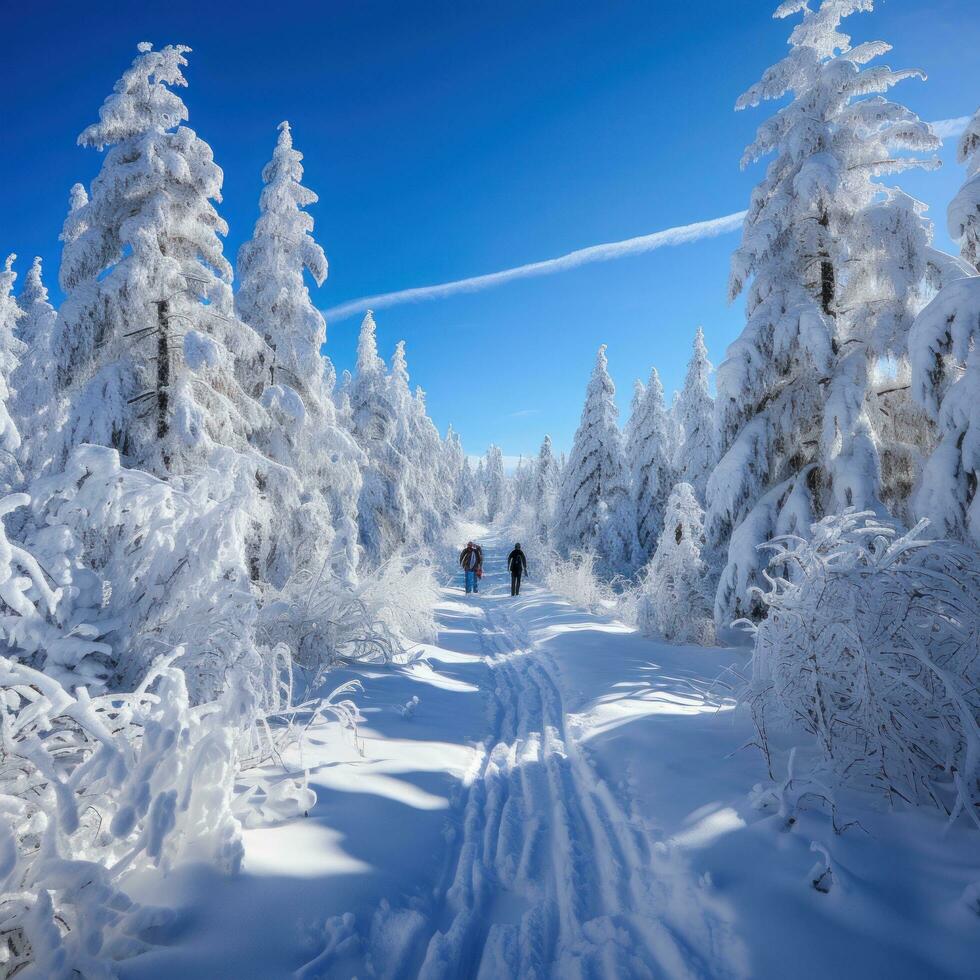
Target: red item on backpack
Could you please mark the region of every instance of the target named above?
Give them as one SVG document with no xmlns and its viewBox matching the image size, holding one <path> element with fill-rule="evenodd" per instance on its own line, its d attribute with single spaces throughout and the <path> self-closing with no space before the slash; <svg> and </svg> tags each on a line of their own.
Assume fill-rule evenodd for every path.
<svg viewBox="0 0 980 980">
<path fill-rule="evenodd" d="M 478 567 L 476 570 L 476 576 L 478 580 L 483 578 L 483 571 L 482 567 Z"/>
</svg>

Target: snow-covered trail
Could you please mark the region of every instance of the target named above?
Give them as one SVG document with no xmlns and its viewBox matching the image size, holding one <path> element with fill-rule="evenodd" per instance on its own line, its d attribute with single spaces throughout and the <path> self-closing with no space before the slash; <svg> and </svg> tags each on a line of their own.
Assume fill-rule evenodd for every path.
<svg viewBox="0 0 980 980">
<path fill-rule="evenodd" d="M 549 593 L 538 582 L 534 554 L 522 597 L 511 598 L 504 561 L 511 543 L 484 538 L 488 572 L 476 597 L 463 595 L 459 573 L 446 566 L 437 637 L 409 664 L 334 671 L 331 686 L 356 677 L 365 687 L 357 699 L 363 718 L 356 743 L 334 722 L 316 730 L 302 759 L 286 759 L 289 768 L 307 767 L 319 799 L 308 818 L 246 831 L 244 873 L 230 878 L 204 867 L 190 867 L 134 885 L 135 898 L 181 909 L 179 924 L 160 935 L 158 948 L 120 964 L 124 980 L 215 980 L 476 978 L 753 978 L 974 977 L 980 931 L 960 894 L 980 876 L 980 862 L 969 830 L 944 831 L 936 814 L 858 812 L 864 830 L 838 835 L 819 809 L 803 811 L 794 824 L 751 807 L 748 788 L 766 777 L 758 752 L 737 750 L 752 738 L 751 727 L 712 682 L 729 667 L 744 668 L 746 651 L 669 646 L 638 635 L 610 617 L 590 614 Z M 815 844 L 831 855 L 840 883 L 829 895 L 811 888 Z"/>
<path fill-rule="evenodd" d="M 655 842 L 593 770 L 569 733 L 561 688 L 547 657 L 536 648 L 522 620 L 522 611 L 534 610 L 539 588 L 526 585 L 524 600 L 511 599 L 502 543 L 490 541 L 482 596 L 471 602 L 471 623 L 491 672 L 491 733 L 466 797 L 458 855 L 440 915 L 442 923 L 430 937 L 418 973 L 422 978 L 738 976 L 744 961 L 732 929 L 667 844 Z"/>
</svg>

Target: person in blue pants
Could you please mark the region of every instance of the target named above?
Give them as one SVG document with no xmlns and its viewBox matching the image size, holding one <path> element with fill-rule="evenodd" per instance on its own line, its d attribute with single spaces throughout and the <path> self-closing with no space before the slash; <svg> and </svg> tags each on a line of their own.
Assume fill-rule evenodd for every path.
<svg viewBox="0 0 980 980">
<path fill-rule="evenodd" d="M 459 557 L 459 564 L 464 572 L 464 584 L 466 594 L 472 593 L 478 593 L 478 585 L 483 563 L 482 548 L 470 541 Z"/>
</svg>

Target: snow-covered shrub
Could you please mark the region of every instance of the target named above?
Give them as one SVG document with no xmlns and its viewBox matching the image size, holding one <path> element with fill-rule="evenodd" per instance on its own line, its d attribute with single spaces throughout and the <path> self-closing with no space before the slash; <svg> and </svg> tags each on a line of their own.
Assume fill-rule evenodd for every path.
<svg viewBox="0 0 980 980">
<path fill-rule="evenodd" d="M 931 541 L 921 535 L 926 521 L 905 534 L 867 512 L 848 511 L 813 524 L 809 541 L 796 537 L 777 538 L 767 546 L 774 552 L 768 590 L 763 597 L 769 617 L 756 628 L 748 699 L 765 749 L 768 731 L 778 728 L 809 734 L 827 769 L 837 778 L 912 802 L 929 802 L 949 812 L 952 819 L 964 811 L 980 826 L 980 563 L 974 553 L 948 541 Z"/>
<path fill-rule="evenodd" d="M 11 494 L 0 499 L 0 650 L 7 656 L 42 670 L 57 682 L 68 687 L 84 685 L 91 690 L 101 691 L 112 671 L 112 648 L 99 640 L 102 631 L 90 622 L 82 622 L 75 613 L 83 604 L 74 605 L 71 600 L 82 592 L 72 581 L 72 569 L 67 562 L 58 568 L 60 587 L 53 586 L 33 553 L 9 540 L 3 520 L 8 513 L 31 502 L 27 494 Z"/>
<path fill-rule="evenodd" d="M 317 576 L 300 573 L 260 612 L 259 637 L 267 645 L 283 644 L 289 651 L 293 664 L 307 672 L 310 690 L 320 686 L 323 671 L 339 661 L 390 662 L 418 642 L 431 639 L 435 634 L 434 607 L 439 597 L 438 588 L 431 565 L 424 563 L 412 564 L 397 555 L 376 569 L 365 572 L 354 585 L 339 580 L 325 566 Z"/>
<path fill-rule="evenodd" d="M 128 898 L 120 883 L 127 872 L 146 866 L 168 867 L 183 859 L 208 860 L 234 872 L 243 857 L 239 823 L 231 812 L 236 761 L 236 735 L 228 701 L 192 709 L 182 671 L 173 666 L 173 655 L 158 662 L 133 694 L 90 697 L 83 687 L 74 696 L 49 675 L 0 657 L 3 753 L 0 762 L 0 922 L 6 976 L 25 963 L 31 964 L 18 975 L 51 978 L 111 976 L 108 963 L 146 949 L 146 932 L 169 918 L 167 910 L 139 907 Z"/>
<path fill-rule="evenodd" d="M 268 765 L 301 744 L 304 730 L 329 714 L 351 729 L 358 715 L 351 701 L 338 699 L 357 685 L 346 685 L 317 702 L 292 707 L 288 672 L 277 670 L 279 702 L 265 708 L 266 685 L 236 670 L 218 701 L 192 705 L 178 649 L 157 660 L 133 693 L 90 696 L 83 687 L 72 693 L 47 674 L 0 656 L 0 968 L 4 975 L 42 978 L 111 977 L 110 962 L 141 952 L 152 942 L 151 931 L 173 919 L 170 910 L 137 905 L 126 893 L 126 875 L 147 868 L 167 869 L 186 861 L 205 862 L 233 874 L 242 861 L 241 826 L 291 817 L 309 810 L 316 800 L 304 776 L 284 778 Z"/>
<path fill-rule="evenodd" d="M 583 608 L 594 614 L 609 613 L 616 608 L 619 597 L 613 585 L 599 574 L 599 560 L 594 552 L 573 551 L 567 559 L 554 555 L 548 563 L 545 581 L 549 590 L 567 599 L 575 605 Z"/>
<path fill-rule="evenodd" d="M 105 640 L 113 649 L 111 686 L 119 691 L 133 689 L 156 656 L 180 644 L 188 650 L 182 662 L 194 702 L 215 699 L 224 687 L 229 672 L 237 665 L 257 675 L 261 668 L 253 636 L 258 604 L 249 581 L 248 546 L 254 525 L 247 506 L 254 496 L 254 475 L 246 456 L 217 449 L 211 466 L 181 489 L 176 481 L 163 481 L 143 471 L 123 467 L 115 450 L 87 445 L 74 450 L 63 471 L 35 482 L 31 489 L 37 527 L 27 544 L 63 590 L 75 618 L 98 616 Z"/>
<path fill-rule="evenodd" d="M 673 489 L 667 502 L 663 531 L 655 553 L 646 567 L 638 592 L 637 624 L 640 631 L 672 641 L 709 644 L 715 641 L 711 602 L 706 592 L 707 569 L 702 557 L 704 545 L 704 513 L 690 484 L 680 483 Z"/>
</svg>

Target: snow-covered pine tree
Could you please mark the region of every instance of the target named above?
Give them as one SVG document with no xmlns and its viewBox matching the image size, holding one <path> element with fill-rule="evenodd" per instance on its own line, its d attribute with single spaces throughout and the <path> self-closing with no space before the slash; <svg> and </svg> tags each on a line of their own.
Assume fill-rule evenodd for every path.
<svg viewBox="0 0 980 980">
<path fill-rule="evenodd" d="M 17 323 L 24 316 L 12 293 L 17 273 L 12 268 L 17 255 L 9 254 L 0 273 L 0 492 L 7 493 L 22 481 L 17 455 L 22 442 L 11 410 L 15 395 L 8 384 L 15 373 L 24 351 L 24 344 L 16 337 Z"/>
<path fill-rule="evenodd" d="M 54 389 L 51 367 L 51 337 L 57 314 L 48 299 L 48 292 L 42 280 L 41 258 L 36 257 L 25 278 L 24 286 L 18 298 L 18 304 L 24 314 L 18 323 L 17 334 L 25 346 L 19 366 L 13 375 L 12 382 L 16 394 L 13 405 L 14 416 L 22 438 L 21 457 L 23 470 L 28 481 L 33 476 L 36 466 L 37 450 L 50 426 L 53 413 Z"/>
<path fill-rule="evenodd" d="M 702 328 L 698 326 L 683 388 L 679 395 L 676 407 L 676 416 L 681 432 L 675 455 L 675 470 L 678 478 L 692 486 L 699 501 L 704 501 L 708 478 L 717 461 L 715 449 L 713 410 L 714 402 L 709 390 L 709 379 L 712 367 L 709 361 Z"/>
<path fill-rule="evenodd" d="M 602 344 L 598 351 L 581 418 L 566 465 L 562 471 L 557 509 L 558 523 L 556 531 L 557 544 L 565 553 L 580 550 L 597 554 L 604 571 L 618 573 L 628 571 L 636 543 L 635 520 L 629 486 L 628 469 L 619 428 L 614 386 L 607 367 L 606 346 Z"/>
<path fill-rule="evenodd" d="M 640 415 L 640 408 L 646 391 L 646 387 L 642 379 L 636 378 L 633 384 L 633 392 L 630 407 L 630 413 L 623 430 L 623 438 L 626 443 L 630 442 L 633 426 Z"/>
<path fill-rule="evenodd" d="M 461 498 L 462 474 L 466 460 L 460 437 L 450 423 L 443 444 L 441 461 L 442 471 L 442 481 L 446 488 L 451 504 L 451 512 L 458 512 L 461 508 L 462 503 Z"/>
<path fill-rule="evenodd" d="M 240 286 L 234 302 L 239 317 L 260 334 L 273 353 L 269 385 L 261 399 L 270 416 L 270 425 L 256 432 L 255 440 L 265 453 L 290 471 L 267 469 L 268 493 L 272 498 L 270 538 L 274 545 L 266 551 L 267 577 L 279 587 L 299 570 L 319 570 L 328 555 L 331 569 L 345 581 L 355 576 L 357 560 L 357 498 L 360 491 L 359 449 L 338 424 L 331 395 L 328 368 L 320 351 L 326 337 L 325 321 L 311 299 L 304 277 L 307 271 L 319 286 L 327 275 L 327 259 L 313 236 L 313 219 L 303 208 L 316 202 L 317 196 L 302 185 L 302 155 L 293 148 L 289 124 L 282 122 L 272 159 L 261 172 L 264 186 L 260 199 L 260 214 L 251 239 L 240 247 L 238 258 Z"/>
<path fill-rule="evenodd" d="M 230 266 L 223 255 L 221 237 L 228 229 L 211 202 L 219 199 L 223 175 L 208 145 L 184 124 L 188 109 L 171 88 L 185 85 L 186 46 L 168 46 L 156 52 L 146 41 L 138 46 L 139 54 L 101 107 L 99 120 L 78 137 L 81 145 L 107 151 L 99 174 L 92 183 L 89 200 L 71 211 L 61 271 L 67 294 L 54 329 L 53 356 L 56 386 L 69 407 L 52 448 L 53 466 L 60 466 L 73 447 L 86 442 L 118 448 L 128 463 L 164 476 L 190 472 L 202 463 L 216 444 L 245 449 L 250 432 L 265 422 L 265 414 L 254 397 L 268 373 L 261 367 L 269 352 L 261 339 L 233 316 Z"/>
<path fill-rule="evenodd" d="M 375 322 L 372 311 L 368 310 L 362 321 L 359 336 L 355 371 L 349 379 L 345 378 L 342 387 L 350 401 L 351 422 L 359 441 L 363 445 L 387 440 L 391 437 L 394 425 L 394 412 L 389 398 L 385 364 L 378 352 Z"/>
<path fill-rule="evenodd" d="M 502 452 L 498 446 L 491 444 L 486 453 L 485 482 L 486 502 L 486 518 L 491 524 L 503 515 L 507 504 L 506 493 L 507 489 L 503 466 Z"/>
<path fill-rule="evenodd" d="M 937 149 L 940 140 L 910 110 L 879 95 L 906 78 L 923 77 L 920 71 L 864 66 L 891 48 L 881 41 L 852 46 L 839 22 L 852 13 L 872 10 L 872 0 L 825 0 L 814 10 L 803 0 L 786 0 L 774 16 L 804 15 L 790 37 L 791 52 L 736 102 L 739 110 L 791 93 L 791 100 L 763 124 L 742 163 L 773 155 L 764 180 L 753 193 L 740 246 L 733 255 L 730 292 L 734 299 L 748 284 L 745 330 L 729 349 L 717 377 L 716 428 L 721 458 L 708 482 L 706 529 L 710 548 L 727 555 L 715 599 L 718 624 L 761 611 L 748 589 L 760 581 L 762 557 L 756 546 L 777 534 L 803 533 L 823 514 L 847 508 L 900 508 L 910 487 L 906 476 L 923 430 L 901 406 L 904 430 L 888 422 L 899 387 L 881 368 L 892 362 L 902 374 L 908 328 L 920 302 L 925 278 L 935 285 L 952 272 L 949 259 L 929 247 L 931 231 L 916 201 L 873 180 L 911 168 L 935 165 L 907 154 Z M 882 452 L 889 454 L 889 479 L 882 484 Z"/>
<path fill-rule="evenodd" d="M 303 209 L 317 202 L 318 196 L 303 185 L 303 155 L 293 147 L 289 122 L 282 122 L 273 156 L 262 172 L 263 189 L 260 196 L 259 215 L 251 238 L 239 248 L 237 267 L 239 286 L 234 302 L 239 317 L 261 333 L 272 351 L 271 382 L 287 384 L 298 392 L 308 408 L 321 404 L 324 392 L 322 347 L 327 338 L 324 317 L 312 303 L 303 275 L 307 271 L 319 287 L 327 278 L 328 264 L 323 250 L 313 237 L 314 219 Z"/>
<path fill-rule="evenodd" d="M 417 530 L 407 543 L 429 547 L 436 545 L 451 516 L 453 508 L 451 491 L 443 463 L 442 444 L 437 428 L 428 415 L 424 389 L 417 387 L 409 405 L 406 448 L 409 465 L 409 473 L 406 485 L 410 512 L 417 517 Z"/>
<path fill-rule="evenodd" d="M 475 507 L 477 480 L 468 456 L 464 456 L 459 476 L 457 492 L 457 511 L 462 515 L 470 514 Z"/>
<path fill-rule="evenodd" d="M 632 505 L 636 518 L 636 533 L 638 548 L 632 559 L 635 566 L 645 562 L 655 549 L 663 527 L 664 512 L 670 491 L 675 481 L 674 460 L 675 451 L 671 436 L 671 427 L 664 401 L 664 391 L 657 370 L 653 368 L 647 385 L 637 385 L 630 419 L 627 426 L 626 456 L 631 472 Z"/>
<path fill-rule="evenodd" d="M 545 545 L 551 542 L 554 532 L 554 522 L 559 483 L 558 467 L 553 451 L 552 441 L 550 435 L 545 435 L 536 460 L 534 470 L 534 491 L 533 498 L 535 521 L 535 529 L 538 537 Z"/>
<path fill-rule="evenodd" d="M 639 592 L 638 620 L 641 631 L 675 642 L 711 643 L 714 639 L 711 598 L 707 589 L 708 577 L 702 554 L 704 547 L 704 514 L 691 484 L 681 482 L 673 488 L 667 501 L 663 530 L 654 554 L 645 569 Z"/>
<path fill-rule="evenodd" d="M 356 441 L 367 456 L 358 506 L 359 538 L 368 559 L 376 564 L 390 557 L 406 540 L 408 528 L 404 487 L 405 459 L 394 445 L 399 423 L 400 406 L 393 396 L 394 385 L 389 382 L 384 361 L 378 354 L 375 319 L 369 310 L 362 321 L 357 350 L 356 370 L 347 388 L 350 405 L 350 424 Z"/>
<path fill-rule="evenodd" d="M 481 456 L 474 471 L 472 504 L 471 511 L 480 520 L 485 520 L 487 511 L 486 469 L 485 458 Z"/>
<path fill-rule="evenodd" d="M 941 440 L 926 464 L 914 500 L 915 516 L 929 518 L 936 532 L 971 542 L 980 548 L 980 496 L 977 492 L 980 475 L 980 275 L 974 274 L 948 283 L 916 319 L 909 339 L 914 396 L 937 423 Z M 958 144 L 958 159 L 967 166 L 967 179 L 948 209 L 949 233 L 959 243 L 963 260 L 980 272 L 980 109 L 968 125 Z"/>
</svg>

